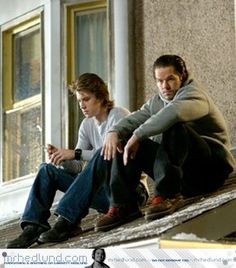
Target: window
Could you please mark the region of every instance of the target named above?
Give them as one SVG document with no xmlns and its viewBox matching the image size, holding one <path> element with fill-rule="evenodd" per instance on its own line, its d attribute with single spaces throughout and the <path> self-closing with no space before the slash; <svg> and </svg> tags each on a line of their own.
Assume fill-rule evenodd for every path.
<svg viewBox="0 0 236 268">
<path fill-rule="evenodd" d="M 41 17 L 37 16 L 3 31 L 2 35 L 3 37 L 3 84 L 2 88 L 3 96 L 2 112 L 3 124 L 3 151 L 2 162 L 3 170 L 2 174 L 3 182 L 9 181 L 35 173 L 39 165 L 42 161 L 42 142 L 43 138 L 42 125 L 42 83 L 41 79 L 42 75 L 42 46 L 41 23 Z"/>
<path fill-rule="evenodd" d="M 83 73 L 88 72 L 92 72 L 97 74 L 107 82 L 108 71 L 107 69 L 108 63 L 108 36 L 107 32 L 108 27 L 107 18 L 107 5 L 106 1 L 97 1 L 68 7 L 68 22 L 67 26 L 68 32 L 68 83 L 69 83 Z M 74 97 L 70 96 L 69 99 L 69 145 L 71 149 L 76 145 L 78 128 L 82 115 Z"/>
</svg>

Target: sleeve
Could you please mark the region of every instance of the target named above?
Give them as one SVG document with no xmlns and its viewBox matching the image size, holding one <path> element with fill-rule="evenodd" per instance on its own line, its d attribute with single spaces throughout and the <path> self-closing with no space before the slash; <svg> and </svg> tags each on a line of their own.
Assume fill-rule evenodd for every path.
<svg viewBox="0 0 236 268">
<path fill-rule="evenodd" d="M 89 134 L 91 134 L 91 131 L 89 127 L 89 122 L 86 117 L 82 122 L 79 129 L 78 134 L 78 139 L 77 143 L 76 148 L 79 148 L 83 150 L 90 150 L 92 149 L 92 145 L 90 143 L 90 138 Z"/>
<path fill-rule="evenodd" d="M 130 136 L 136 128 L 137 128 L 142 124 L 149 118 L 151 114 L 150 109 L 150 104 L 152 100 L 150 100 L 142 106 L 139 110 L 134 112 L 127 116 L 122 119 L 117 123 L 109 129 L 109 132 L 118 132 L 120 138 L 123 139 L 124 139 Z"/>
<path fill-rule="evenodd" d="M 69 173 L 76 174 L 82 171 L 82 169 L 84 165 L 84 161 L 90 160 L 91 159 L 91 155 L 93 155 L 94 151 L 92 148 L 91 144 L 88 142 L 90 141 L 89 134 L 89 124 L 85 117 L 85 119 L 82 122 L 79 129 L 78 134 L 78 139 L 77 144 L 75 148 L 77 149 L 78 148 L 82 149 L 82 151 L 81 160 L 68 160 L 64 161 L 61 165 L 64 169 L 66 171 Z"/>
<path fill-rule="evenodd" d="M 190 90 L 187 93 L 185 92 L 180 93 L 177 97 L 166 106 L 164 107 L 158 112 L 154 114 L 136 129 L 134 133 L 138 137 L 142 139 L 157 135 L 163 132 L 169 128 L 173 125 L 178 122 L 184 122 L 196 120 L 203 117 L 209 113 L 209 103 L 208 99 L 204 93 L 200 93 L 196 94 Z"/>
<path fill-rule="evenodd" d="M 125 118 L 126 116 L 130 115 L 130 111 L 124 108 L 120 107 L 115 107 L 117 108 L 112 108 L 114 109 L 110 112 L 113 114 L 109 116 L 108 129 L 108 131 L 115 125 L 119 123 L 121 119 Z"/>
<path fill-rule="evenodd" d="M 92 157 L 96 150 L 93 147 L 90 142 L 93 131 L 91 124 L 89 124 L 89 120 L 85 118 L 81 123 L 78 135 L 78 141 L 76 147 L 82 149 L 82 151 L 81 160 L 85 161 L 89 161 Z"/>
</svg>

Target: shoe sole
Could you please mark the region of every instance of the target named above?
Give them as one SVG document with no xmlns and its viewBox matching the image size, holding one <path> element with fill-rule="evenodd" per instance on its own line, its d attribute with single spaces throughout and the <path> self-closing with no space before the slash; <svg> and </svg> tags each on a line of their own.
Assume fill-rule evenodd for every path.
<svg viewBox="0 0 236 268">
<path fill-rule="evenodd" d="M 69 235 L 65 236 L 60 239 L 56 238 L 57 239 L 51 239 L 47 237 L 40 237 L 38 238 L 38 242 L 42 244 L 47 243 L 57 243 L 65 241 L 69 239 Z"/>
<path fill-rule="evenodd" d="M 12 246 L 7 244 L 6 247 L 7 248 L 22 248 L 20 249 L 26 248 L 30 248 L 34 243 L 38 243 L 38 238 L 36 238 L 23 245 L 18 245 L 20 244 Z"/>
<path fill-rule="evenodd" d="M 145 220 L 153 220 L 158 219 L 171 214 L 173 213 L 184 206 L 184 201 L 182 200 L 180 201 L 175 205 L 170 208 L 170 209 L 158 212 L 152 213 L 146 213 L 145 216 Z"/>
<path fill-rule="evenodd" d="M 65 241 L 69 239 L 69 237 L 64 237 L 66 238 L 59 239 L 55 240 L 57 239 L 54 240 L 46 239 L 39 238 L 37 242 L 40 244 L 49 243 L 59 243 Z"/>
<path fill-rule="evenodd" d="M 153 220 L 158 219 L 171 214 L 175 212 L 176 210 L 171 208 L 171 209 L 159 212 L 156 212 L 151 214 L 149 213 L 145 214 L 145 220 Z"/>
<path fill-rule="evenodd" d="M 132 214 L 129 215 L 125 220 L 121 221 L 119 221 L 115 223 L 109 225 L 101 226 L 96 226 L 94 227 L 94 231 L 96 232 L 100 231 L 105 232 L 115 228 L 116 227 L 120 226 L 124 224 L 132 221 L 143 216 L 142 212 L 140 211 L 141 212 L 136 212 Z"/>
</svg>

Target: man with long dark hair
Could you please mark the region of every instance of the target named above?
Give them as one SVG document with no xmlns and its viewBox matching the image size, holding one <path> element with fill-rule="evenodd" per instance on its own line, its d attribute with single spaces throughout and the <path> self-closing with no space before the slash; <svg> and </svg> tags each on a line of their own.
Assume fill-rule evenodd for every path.
<svg viewBox="0 0 236 268">
<path fill-rule="evenodd" d="M 184 60 L 176 55 L 163 55 L 154 62 L 153 73 L 157 88 L 157 94 L 145 103 L 142 108 L 123 119 L 109 131 L 101 153 L 105 160 L 112 161 L 112 175 L 110 181 L 111 194 L 110 199 L 110 211 L 98 221 L 95 228 L 98 231 L 106 231 L 124 223 L 137 209 L 136 201 L 133 194 L 139 173 L 144 170 L 154 181 L 154 195 L 151 205 L 145 210 L 145 219 L 152 220 L 165 216 L 177 210 L 183 206 L 183 196 L 191 196 L 208 193 L 215 190 L 222 185 L 235 166 L 234 159 L 230 152 L 230 143 L 226 124 L 223 116 L 206 91 L 188 73 Z"/>
</svg>

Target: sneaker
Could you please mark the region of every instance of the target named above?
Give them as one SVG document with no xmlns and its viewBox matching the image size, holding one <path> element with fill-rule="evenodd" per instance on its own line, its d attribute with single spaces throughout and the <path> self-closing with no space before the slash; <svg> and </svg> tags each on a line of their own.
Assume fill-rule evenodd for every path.
<svg viewBox="0 0 236 268">
<path fill-rule="evenodd" d="M 109 209 L 108 213 L 100 218 L 95 225 L 95 231 L 108 231 L 125 223 L 129 222 L 138 218 L 142 216 L 142 212 L 140 211 L 138 207 L 137 207 L 130 209 L 123 207 L 113 207 Z"/>
<path fill-rule="evenodd" d="M 53 227 L 49 230 L 48 231 L 41 234 L 38 240 L 41 243 L 52 243 L 61 242 L 67 240 L 71 237 L 74 236 L 75 230 L 77 235 L 78 234 L 82 232 L 82 231 L 81 227 L 77 226 L 76 226 L 62 216 L 58 216 L 57 220 Z"/>
<path fill-rule="evenodd" d="M 180 208 L 184 206 L 184 203 L 183 196 L 179 194 L 172 199 L 166 199 L 160 196 L 155 196 L 152 201 L 151 205 L 146 209 L 145 214 L 145 219 L 148 220 L 152 220 L 160 218 L 171 214 Z"/>
<path fill-rule="evenodd" d="M 46 231 L 46 229 L 38 225 L 37 225 L 30 224 L 26 225 L 21 234 L 15 239 L 7 243 L 6 248 L 28 248 L 36 242 L 38 242 L 38 239 L 41 234 Z"/>
</svg>

